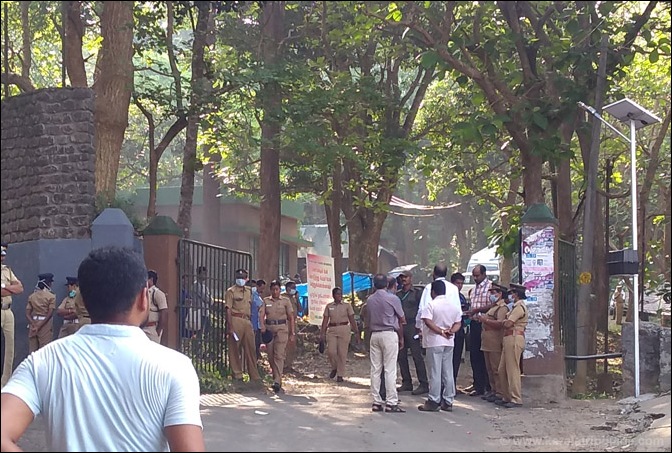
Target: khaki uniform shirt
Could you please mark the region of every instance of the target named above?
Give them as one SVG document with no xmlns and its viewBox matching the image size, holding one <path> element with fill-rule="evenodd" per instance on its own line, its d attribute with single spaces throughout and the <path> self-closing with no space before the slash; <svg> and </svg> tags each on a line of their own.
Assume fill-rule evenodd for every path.
<svg viewBox="0 0 672 453">
<path fill-rule="evenodd" d="M 284 320 L 288 320 L 287 324 L 289 327 L 289 320 L 294 313 L 290 300 L 284 297 L 280 297 L 279 299 L 273 299 L 272 296 L 264 297 L 264 308 L 267 320 L 275 321 Z"/>
<path fill-rule="evenodd" d="M 59 310 L 63 309 L 68 310 L 72 309 L 74 312 L 76 309 L 76 305 L 75 301 L 77 296 L 75 294 L 75 297 L 72 297 L 66 296 L 58 307 Z"/>
<path fill-rule="evenodd" d="M 251 313 L 252 299 L 252 295 L 251 288 L 246 286 L 241 287 L 237 285 L 235 285 L 227 289 L 225 296 L 225 306 L 233 312 L 231 313 L 239 313 L 249 317 Z"/>
<path fill-rule="evenodd" d="M 148 322 L 159 322 L 159 311 L 169 308 L 168 307 L 165 293 L 156 286 L 152 286 L 148 291 L 150 314 L 149 312 Z"/>
<path fill-rule="evenodd" d="M 5 286 L 9 286 L 12 281 L 18 281 L 18 279 L 9 266 L 2 264 L 1 269 L 1 281 Z M 12 298 L 11 294 L 6 296 L 2 296 L 2 304 L 12 304 Z"/>
<path fill-rule="evenodd" d="M 47 316 L 50 310 L 55 309 L 55 295 L 51 291 L 44 289 L 36 289 L 28 298 L 27 306 L 31 308 L 31 316 Z"/>
<path fill-rule="evenodd" d="M 481 350 L 487 352 L 500 352 L 502 349 L 502 345 L 504 333 L 504 329 L 497 329 L 484 325 L 481 335 Z M 504 300 L 499 300 L 496 305 L 490 308 L 484 315 L 490 319 L 500 321 L 505 320 L 509 310 Z"/>
<path fill-rule="evenodd" d="M 281 293 L 281 297 L 285 297 L 285 298 L 289 299 L 293 309 L 295 315 L 298 316 L 298 298 L 297 294 L 291 295 L 286 292 L 282 292 L 284 293 Z"/>
<path fill-rule="evenodd" d="M 351 304 L 342 302 L 340 303 L 333 302 L 326 305 L 323 316 L 326 318 L 328 317 L 328 326 L 335 327 L 333 324 L 346 325 L 345 323 L 349 323 L 349 316 L 352 315 L 354 316 L 354 310 Z"/>
<path fill-rule="evenodd" d="M 78 291 L 75 297 L 75 307 L 78 318 L 80 323 L 85 322 L 90 322 L 90 315 L 84 304 L 81 294 L 82 293 Z"/>
<path fill-rule="evenodd" d="M 518 331 L 524 332 L 526 327 L 528 323 L 528 311 L 526 305 L 522 300 L 518 300 L 514 305 L 511 311 L 507 314 L 506 319 L 513 321 L 514 325 L 513 330 Z"/>
</svg>

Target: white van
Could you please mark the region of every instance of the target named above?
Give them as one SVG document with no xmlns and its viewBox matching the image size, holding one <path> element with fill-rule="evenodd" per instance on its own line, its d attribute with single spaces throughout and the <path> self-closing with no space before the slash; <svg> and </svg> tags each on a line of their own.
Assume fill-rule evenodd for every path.
<svg viewBox="0 0 672 453">
<path fill-rule="evenodd" d="M 500 277 L 500 262 L 495 247 L 489 247 L 478 251 L 472 255 L 468 263 L 466 272 L 462 272 L 465 277 L 465 281 L 461 292 L 468 298 L 469 296 L 469 292 L 475 285 L 472 276 L 472 271 L 475 266 L 480 264 L 486 267 L 486 275 L 488 279 L 494 282 L 498 282 Z"/>
</svg>

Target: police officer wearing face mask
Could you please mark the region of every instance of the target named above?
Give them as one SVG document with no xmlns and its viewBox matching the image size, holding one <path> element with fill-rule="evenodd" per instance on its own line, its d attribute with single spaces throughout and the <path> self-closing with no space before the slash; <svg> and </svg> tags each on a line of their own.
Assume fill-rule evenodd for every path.
<svg viewBox="0 0 672 453">
<path fill-rule="evenodd" d="M 65 320 L 60 330 L 58 338 L 62 338 L 72 334 L 78 330 L 80 325 L 76 310 L 76 297 L 79 289 L 77 277 L 66 277 L 66 285 L 68 289 L 68 295 L 66 296 L 58 307 L 57 314 Z"/>
<path fill-rule="evenodd" d="M 55 296 L 50 288 L 53 283 L 54 277 L 52 273 L 44 273 L 38 275 L 38 280 L 34 292 L 29 296 L 26 308 L 26 317 L 29 323 L 29 350 L 31 353 L 46 345 L 53 339 L 52 320 L 53 312 L 55 308 Z"/>
<path fill-rule="evenodd" d="M 248 279 L 248 272 L 244 269 L 238 269 L 235 273 L 235 284 L 226 290 L 225 298 L 227 329 L 227 338 L 229 346 L 231 364 L 234 380 L 243 381 L 242 359 L 246 363 L 250 381 L 259 384 L 261 380 L 256 363 L 256 353 L 254 333 L 251 321 L 252 299 L 252 292 L 250 287 L 246 286 Z"/>
<path fill-rule="evenodd" d="M 298 300 L 298 296 L 295 282 L 290 280 L 285 285 L 285 291 L 281 293 L 281 297 L 289 299 L 297 319 L 299 319 Z M 297 354 L 297 342 L 291 342 L 287 344 L 286 351 L 286 355 L 284 368 L 284 372 L 289 372 L 293 370 L 292 366 Z"/>
</svg>

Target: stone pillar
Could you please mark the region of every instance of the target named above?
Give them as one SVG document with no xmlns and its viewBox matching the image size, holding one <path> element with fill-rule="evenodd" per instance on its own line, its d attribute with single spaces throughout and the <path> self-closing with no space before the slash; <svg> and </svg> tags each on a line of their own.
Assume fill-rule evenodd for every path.
<svg viewBox="0 0 672 453">
<path fill-rule="evenodd" d="M 148 269 L 154 269 L 158 274 L 159 278 L 157 286 L 166 293 L 168 308 L 168 324 L 162 336 L 162 344 L 175 349 L 179 347 L 180 338 L 179 319 L 179 288 L 178 265 L 178 245 L 182 232 L 173 219 L 167 216 L 157 216 L 144 231 L 144 238 L 143 242 L 145 262 Z"/>
<path fill-rule="evenodd" d="M 78 265 L 91 249 L 90 227 L 95 214 L 95 202 L 94 93 L 89 88 L 49 88 L 2 99 L 1 120 L 2 139 L 0 143 L 1 173 L 1 241 L 10 243 L 6 262 L 23 283 L 24 293 L 13 297 L 12 309 L 15 317 L 15 365 L 28 355 L 27 326 L 25 311 L 28 296 L 33 292 L 39 273 L 52 272 L 55 277 L 53 288 L 58 305 L 66 295 L 65 277 L 77 275 Z M 54 314 L 54 335 L 57 335 L 63 319 Z"/>
<path fill-rule="evenodd" d="M 566 397 L 564 349 L 560 342 L 560 313 L 557 288 L 559 280 L 557 222 L 550 210 L 545 204 L 536 204 L 529 207 L 521 220 L 521 267 L 520 272 L 522 283 L 526 288 L 529 320 L 526 332 L 526 348 L 523 354 L 524 362 L 523 392 L 525 401 L 543 404 L 552 401 L 560 401 Z"/>
<path fill-rule="evenodd" d="M 114 246 L 125 247 L 135 249 L 135 229 L 124 212 L 120 209 L 116 208 L 107 208 L 94 220 L 91 227 L 92 237 L 92 249 L 108 246 Z"/>
</svg>

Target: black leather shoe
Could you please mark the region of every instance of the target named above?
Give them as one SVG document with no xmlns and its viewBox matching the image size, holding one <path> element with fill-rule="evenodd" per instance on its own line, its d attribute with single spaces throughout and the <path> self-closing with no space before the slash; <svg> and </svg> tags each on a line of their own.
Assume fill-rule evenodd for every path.
<svg viewBox="0 0 672 453">
<path fill-rule="evenodd" d="M 409 391 L 413 391 L 413 388 L 411 384 L 402 384 L 401 386 L 397 387 L 397 391 L 400 392 Z"/>
<path fill-rule="evenodd" d="M 343 382 L 344 380 L 342 376 L 338 376 L 336 380 L 338 382 Z"/>
<path fill-rule="evenodd" d="M 502 406 L 506 408 L 515 408 L 524 406 L 520 403 L 508 402 L 502 405 Z"/>
<path fill-rule="evenodd" d="M 280 383 L 276 382 L 274 382 L 272 386 L 272 390 L 276 393 L 278 393 L 280 391 L 281 387 Z"/>
<path fill-rule="evenodd" d="M 333 371 L 332 369 L 329 375 L 329 378 L 332 379 L 336 376 L 337 372 L 336 368 L 335 370 L 334 368 Z"/>
<path fill-rule="evenodd" d="M 444 400 L 441 403 L 440 409 L 444 411 L 451 412 L 452 412 L 453 406 L 452 404 L 448 403 Z"/>
<path fill-rule="evenodd" d="M 418 386 L 418 387 L 413 390 L 412 390 L 411 394 L 414 395 L 421 395 L 429 392 L 429 391 L 428 387 L 422 386 Z"/>
<path fill-rule="evenodd" d="M 418 410 L 428 412 L 434 412 L 439 411 L 440 407 L 439 404 L 436 403 L 428 399 L 429 400 L 426 400 L 424 404 L 418 406 Z"/>
</svg>

